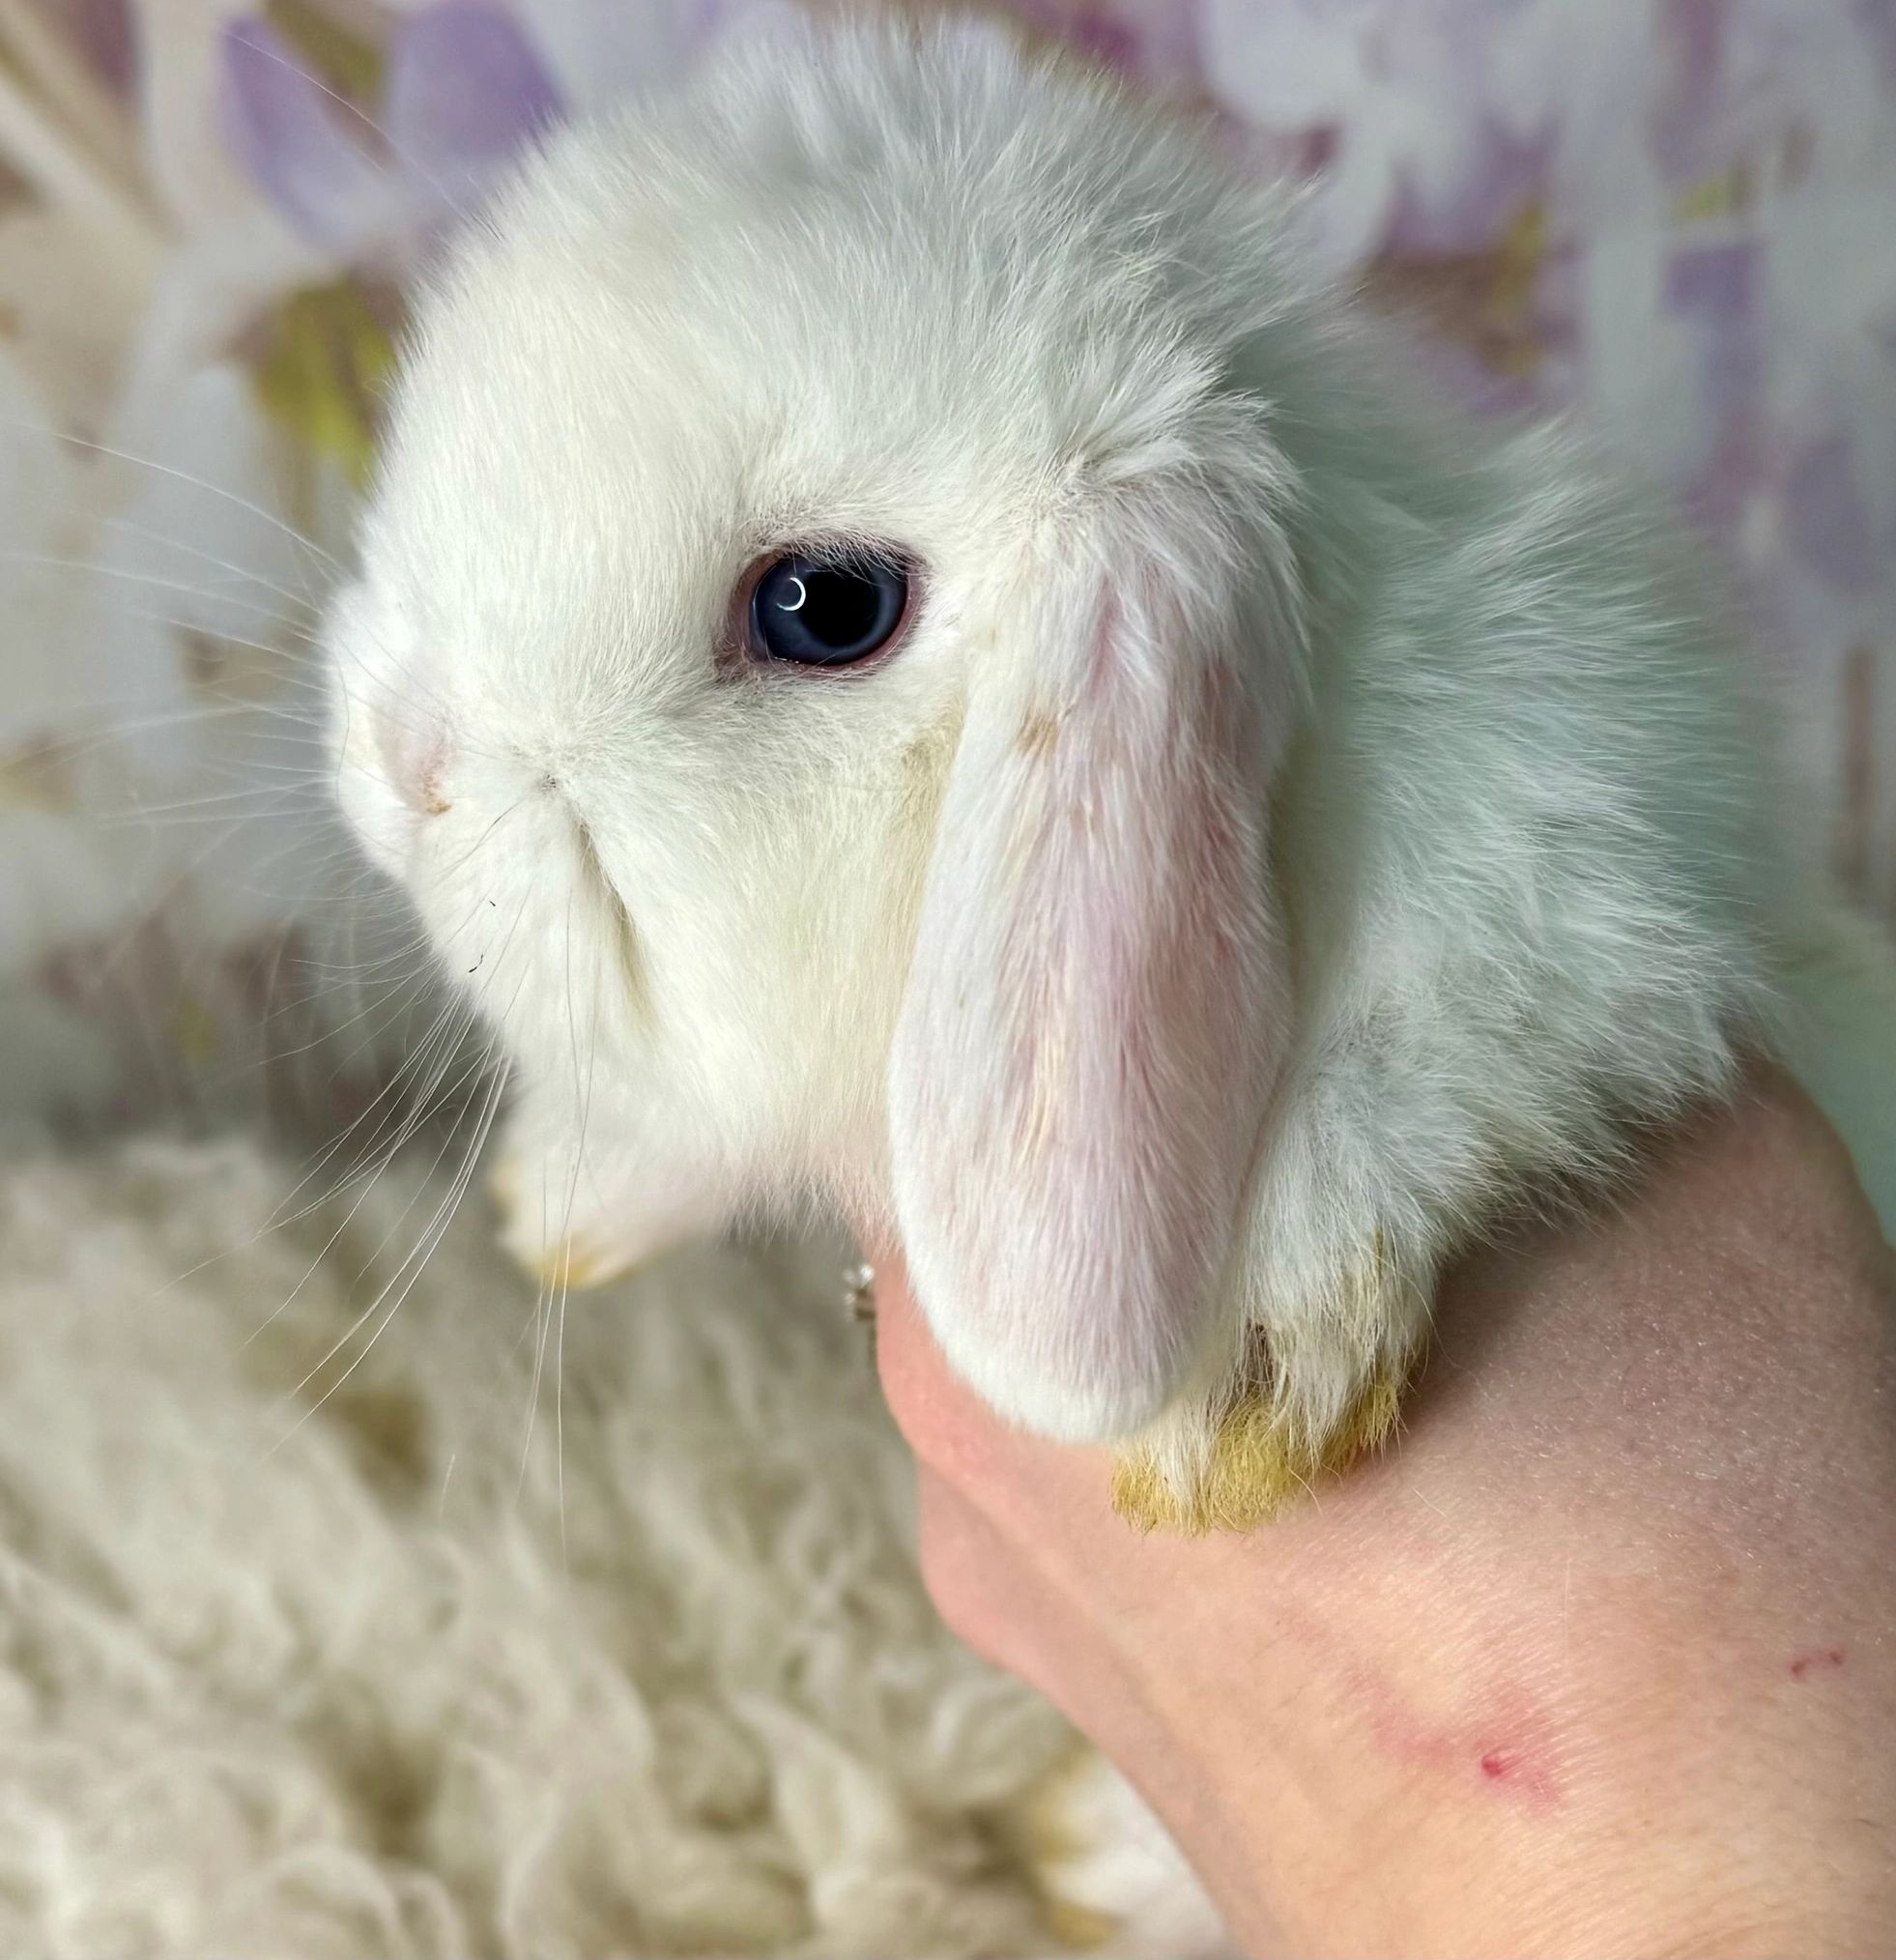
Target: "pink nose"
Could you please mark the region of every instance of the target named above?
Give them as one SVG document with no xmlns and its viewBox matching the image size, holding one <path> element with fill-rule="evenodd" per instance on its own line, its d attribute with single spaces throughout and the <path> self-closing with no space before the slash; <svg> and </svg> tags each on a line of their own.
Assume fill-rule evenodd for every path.
<svg viewBox="0 0 1896 1960">
<path fill-rule="evenodd" d="M 440 816 L 452 808 L 444 787 L 451 748 L 445 730 L 418 725 L 408 713 L 399 711 L 377 715 L 377 742 L 388 782 L 404 804 L 418 816 Z"/>
</svg>

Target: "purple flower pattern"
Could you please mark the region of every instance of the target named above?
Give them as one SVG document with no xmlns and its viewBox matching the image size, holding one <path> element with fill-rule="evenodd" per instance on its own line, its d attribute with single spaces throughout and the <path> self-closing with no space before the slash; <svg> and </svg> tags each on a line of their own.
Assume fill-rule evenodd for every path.
<svg viewBox="0 0 1896 1960">
<path fill-rule="evenodd" d="M 497 166 L 553 121 L 561 107 L 548 72 L 514 16 L 484 0 L 444 0 L 402 17 L 388 39 L 386 86 L 374 110 L 356 105 L 313 72 L 290 40 L 262 17 L 239 18 L 225 31 L 223 109 L 229 142 L 266 194 L 306 239 L 347 263 L 398 252 L 469 209 Z"/>
</svg>

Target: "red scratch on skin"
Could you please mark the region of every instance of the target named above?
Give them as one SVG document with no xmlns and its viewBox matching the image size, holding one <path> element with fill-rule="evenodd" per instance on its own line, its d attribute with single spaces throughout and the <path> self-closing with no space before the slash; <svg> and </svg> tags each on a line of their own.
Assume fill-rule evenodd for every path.
<svg viewBox="0 0 1896 1960">
<path fill-rule="evenodd" d="M 1540 1810 L 1558 1806 L 1562 1797 L 1561 1781 L 1549 1748 L 1493 1748 L 1479 1756 L 1479 1769 L 1486 1781 L 1505 1785 L 1530 1806 Z"/>
<path fill-rule="evenodd" d="M 1549 1716 L 1519 1688 L 1506 1682 L 1499 1683 L 1480 1716 L 1464 1715 L 1438 1723 L 1421 1716 L 1378 1669 L 1337 1650 L 1334 1633 L 1297 1615 L 1286 1615 L 1307 1638 L 1320 1640 L 1337 1679 L 1361 1711 L 1377 1744 L 1393 1760 L 1489 1789 L 1539 1813 L 1559 1807 L 1565 1799 L 1565 1775 L 1558 1740 Z M 1508 1740 L 1494 1741 L 1497 1730 Z"/>
<path fill-rule="evenodd" d="M 1564 1791 L 1557 1753 L 1545 1722 L 1519 1695 L 1503 1689 L 1498 1720 L 1427 1724 L 1406 1711 L 1386 1687 L 1354 1669 L 1352 1685 L 1365 1703 L 1378 1744 L 1398 1760 L 1463 1778 L 1476 1770 L 1481 1782 L 1537 1811 L 1559 1806 Z M 1483 1745 L 1482 1729 L 1491 1737 L 1496 1726 L 1512 1734 L 1509 1744 Z"/>
<path fill-rule="evenodd" d="M 1792 1658 L 1788 1671 L 1793 1679 L 1802 1681 L 1814 1670 L 1839 1668 L 1844 1664 L 1846 1657 L 1843 1648 L 1827 1648 L 1803 1654 Z"/>
</svg>

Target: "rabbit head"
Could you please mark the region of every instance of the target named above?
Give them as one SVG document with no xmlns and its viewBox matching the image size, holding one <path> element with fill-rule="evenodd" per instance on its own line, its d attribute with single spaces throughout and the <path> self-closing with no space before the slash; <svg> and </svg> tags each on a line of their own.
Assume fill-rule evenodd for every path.
<svg viewBox="0 0 1896 1960">
<path fill-rule="evenodd" d="M 1273 199 L 1220 167 L 1200 135 L 982 30 L 853 27 L 728 52 L 674 102 L 557 137 L 462 242 L 421 300 L 353 586 L 329 623 L 341 795 L 367 850 L 410 891 L 441 959 L 514 1062 L 517 1143 L 562 1166 L 538 1204 L 556 1239 L 576 1208 L 631 1255 L 691 1226 L 824 1196 L 901 1238 L 925 1310 L 952 1364 L 1002 1412 L 1053 1435 L 1104 1438 L 1135 1429 L 1177 1391 L 1205 1334 L 1289 1014 L 1271 904 L 1265 818 L 1302 668 L 1291 477 L 1259 397 L 1232 379 L 1240 349 L 1291 306 Z"/>
</svg>

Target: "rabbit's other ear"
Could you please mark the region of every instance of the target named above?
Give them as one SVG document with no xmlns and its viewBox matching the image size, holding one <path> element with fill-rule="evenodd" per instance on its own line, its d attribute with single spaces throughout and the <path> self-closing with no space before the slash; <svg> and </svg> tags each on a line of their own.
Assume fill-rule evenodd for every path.
<svg viewBox="0 0 1896 1960">
<path fill-rule="evenodd" d="M 1002 605 L 1003 627 L 974 657 L 965 719 L 941 808 L 912 966 L 892 1052 L 890 1101 L 896 1218 L 919 1300 L 951 1365 L 1001 1413 L 1052 1436 L 1105 1440 L 1154 1416 L 1183 1383 L 1224 1263 L 1282 1040 L 1286 1013 L 1266 880 L 1268 641 L 1285 624 L 1255 599 L 1215 512 L 1192 498 L 1193 524 L 1108 520 L 1049 551 Z"/>
</svg>

